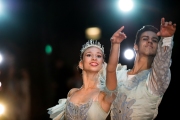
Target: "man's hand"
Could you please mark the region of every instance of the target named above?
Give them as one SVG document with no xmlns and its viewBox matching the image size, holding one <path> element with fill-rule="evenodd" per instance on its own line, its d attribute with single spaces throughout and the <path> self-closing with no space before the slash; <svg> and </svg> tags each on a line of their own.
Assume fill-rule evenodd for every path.
<svg viewBox="0 0 180 120">
<path fill-rule="evenodd" d="M 164 37 L 169 37 L 173 36 L 176 30 L 176 24 L 172 24 L 172 21 L 166 22 L 165 23 L 165 18 L 162 18 L 161 21 L 160 31 L 156 34 L 159 36 Z"/>
<path fill-rule="evenodd" d="M 124 28 L 124 26 L 123 26 L 115 32 L 111 38 L 112 39 L 110 39 L 112 44 L 120 44 L 123 40 L 127 38 L 126 33 L 125 35 L 122 31 Z"/>
</svg>

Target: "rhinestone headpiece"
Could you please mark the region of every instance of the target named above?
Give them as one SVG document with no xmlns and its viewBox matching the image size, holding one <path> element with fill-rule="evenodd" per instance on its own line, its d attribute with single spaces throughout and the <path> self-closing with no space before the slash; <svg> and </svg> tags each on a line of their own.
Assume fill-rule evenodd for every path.
<svg viewBox="0 0 180 120">
<path fill-rule="evenodd" d="M 80 50 L 82 54 L 87 48 L 88 48 L 93 46 L 99 48 L 104 54 L 104 47 L 100 44 L 101 43 L 96 40 L 91 40 L 93 39 L 89 40 L 87 41 L 89 42 L 85 42 L 87 43 L 83 45 L 81 50 Z"/>
</svg>

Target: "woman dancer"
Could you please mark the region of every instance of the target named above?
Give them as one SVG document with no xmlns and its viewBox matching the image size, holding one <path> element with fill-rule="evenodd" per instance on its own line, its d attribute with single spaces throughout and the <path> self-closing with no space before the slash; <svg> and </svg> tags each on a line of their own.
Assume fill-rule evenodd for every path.
<svg viewBox="0 0 180 120">
<path fill-rule="evenodd" d="M 119 70 L 123 68 L 124 67 L 119 64 L 118 66 L 119 55 L 120 51 L 120 44 L 126 37 L 126 35 L 121 31 L 125 28 L 124 27 L 123 25 L 121 28 L 114 33 L 110 40 L 111 42 L 111 46 L 108 64 L 104 61 L 105 54 L 104 53 L 104 48 L 99 42 L 92 40 L 90 40 L 82 47 L 81 52 L 79 64 L 79 68 L 82 70 L 82 74 L 83 84 L 81 88 L 72 88 L 69 92 L 67 96 L 67 99 L 61 99 L 59 100 L 59 104 L 53 107 L 48 109 L 49 111 L 50 117 L 54 120 L 65 120 L 63 119 L 72 120 L 105 120 L 110 112 L 110 108 L 112 103 L 116 97 L 117 89 L 117 81 L 116 74 L 117 70 Z"/>
</svg>

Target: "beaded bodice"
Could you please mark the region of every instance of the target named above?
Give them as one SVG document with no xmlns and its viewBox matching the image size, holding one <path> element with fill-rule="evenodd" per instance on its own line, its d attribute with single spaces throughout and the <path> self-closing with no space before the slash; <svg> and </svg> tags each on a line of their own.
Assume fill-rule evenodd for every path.
<svg viewBox="0 0 180 120">
<path fill-rule="evenodd" d="M 92 104 L 93 100 L 91 100 L 84 104 L 76 105 L 69 100 L 69 99 L 68 97 L 67 101 L 66 105 L 67 104 L 66 108 L 65 112 L 66 110 L 65 114 L 66 113 L 65 115 L 67 120 L 86 120 L 87 116 L 87 113 Z"/>
</svg>

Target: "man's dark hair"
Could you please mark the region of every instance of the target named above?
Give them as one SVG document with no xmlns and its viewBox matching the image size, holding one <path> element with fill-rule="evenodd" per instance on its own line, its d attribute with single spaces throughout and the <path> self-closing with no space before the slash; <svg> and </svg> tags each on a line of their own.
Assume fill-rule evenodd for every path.
<svg viewBox="0 0 180 120">
<path fill-rule="evenodd" d="M 143 35 L 141 34 L 147 31 L 151 31 L 157 33 L 159 30 L 155 27 L 151 25 L 146 25 L 144 26 L 140 29 L 137 31 L 136 36 L 135 43 L 133 43 L 138 45 L 140 40 L 140 36 Z M 160 38 L 159 37 L 159 39 L 160 39 Z"/>
</svg>

